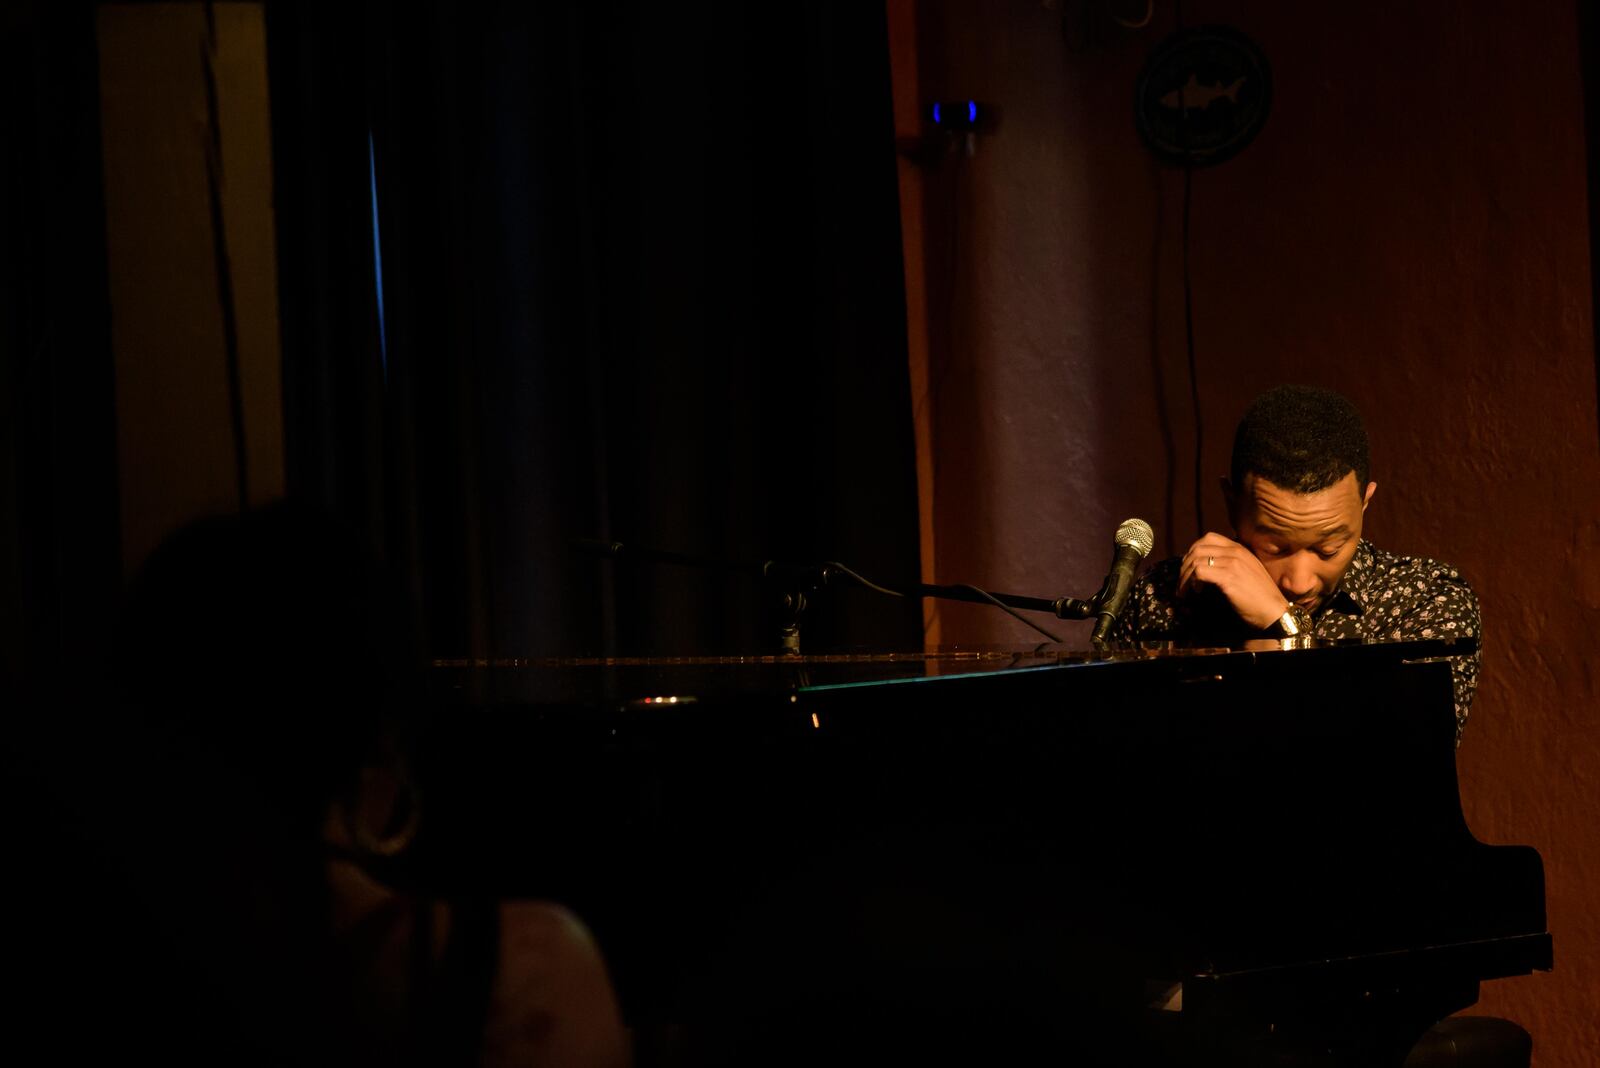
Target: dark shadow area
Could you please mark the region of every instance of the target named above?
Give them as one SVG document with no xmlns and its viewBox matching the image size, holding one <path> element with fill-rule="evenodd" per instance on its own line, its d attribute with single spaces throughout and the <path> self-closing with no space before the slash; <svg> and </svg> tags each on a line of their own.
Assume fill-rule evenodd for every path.
<svg viewBox="0 0 1600 1068">
<path fill-rule="evenodd" d="M 244 521 L 220 520 L 189 527 L 159 549 L 126 600 L 114 647 L 91 689 L 36 688 L 16 710 L 25 726 L 9 738 L 6 795 L 12 868 L 6 891 L 13 975 L 26 978 L 11 1005 L 19 1045 L 46 1042 L 63 1061 L 119 1059 L 134 1050 L 159 1050 L 165 1063 L 335 1063 L 368 1046 L 353 990 L 330 934 L 324 827 L 331 804 L 348 793 L 384 737 L 404 723 L 405 646 L 384 636 L 404 615 L 376 596 L 378 581 L 358 550 L 298 509 L 279 508 Z"/>
<path fill-rule="evenodd" d="M 840 560 L 884 584 L 917 578 L 915 490 L 884 13 L 848 3 L 781 12 L 757 6 L 411 5 L 334 14 L 288 5 L 268 6 L 293 486 L 322 498 L 411 569 L 434 656 L 753 651 L 773 644 L 767 597 L 754 583 L 678 570 L 626 568 L 573 555 L 567 540 L 588 535 L 731 559 Z M 810 647 L 917 644 L 918 606 L 831 591 L 813 600 L 805 628 Z M 371 259 L 367 130 L 373 137 L 385 284 L 387 367 L 380 362 Z"/>
<path fill-rule="evenodd" d="M 69 687 L 88 676 L 110 642 L 110 617 L 120 583 L 115 404 L 109 324 L 93 8 L 86 4 L 8 4 L 0 28 L 13 46 L 0 74 L 0 149 L 8 163 L 0 169 L 0 671 L 7 677 L 31 676 Z"/>
<path fill-rule="evenodd" d="M 508 901 L 495 887 L 438 900 L 416 892 L 404 854 L 427 807 L 412 770 L 422 707 L 420 666 L 403 633 L 410 613 L 359 541 L 309 507 L 284 503 L 245 516 L 192 523 L 161 544 L 134 583 L 122 611 L 115 662 L 92 700 L 41 691 L 21 705 L 22 728 L 9 733 L 1 797 L 8 815 L 8 968 L 16 980 L 7 1015 L 13 1041 L 77 1064 L 122 1060 L 132 1051 L 158 1050 L 166 1064 L 580 1064 L 609 1068 L 625 1063 L 625 1041 L 599 953 L 581 922 L 554 902 Z"/>
</svg>

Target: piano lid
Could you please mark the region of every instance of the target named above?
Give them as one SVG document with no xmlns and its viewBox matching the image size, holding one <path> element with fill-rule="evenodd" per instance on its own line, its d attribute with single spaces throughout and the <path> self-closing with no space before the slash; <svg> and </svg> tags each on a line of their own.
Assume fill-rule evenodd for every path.
<svg viewBox="0 0 1600 1068">
<path fill-rule="evenodd" d="M 1423 660 L 1468 653 L 1476 649 L 1476 638 L 1393 641 L 1331 640 L 1298 637 L 1250 640 L 1234 647 L 1166 642 L 1129 643 L 1093 649 L 1077 645 L 1046 643 L 1023 649 L 1001 646 L 947 646 L 925 651 L 870 651 L 792 656 L 780 655 L 646 657 L 443 658 L 433 661 L 434 683 L 446 693 L 470 694 L 474 701 L 495 704 L 685 704 L 755 694 L 803 693 L 853 687 L 933 683 L 945 679 L 1025 671 L 1092 670 L 1144 670 L 1138 666 L 1216 657 L 1218 668 L 1252 662 L 1261 657 L 1313 657 L 1322 665 L 1335 658 L 1356 667 L 1363 663 Z"/>
</svg>

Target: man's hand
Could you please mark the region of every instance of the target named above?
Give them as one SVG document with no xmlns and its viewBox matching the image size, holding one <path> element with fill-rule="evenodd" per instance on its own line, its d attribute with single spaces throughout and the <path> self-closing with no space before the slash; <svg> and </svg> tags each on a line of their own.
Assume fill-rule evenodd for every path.
<svg viewBox="0 0 1600 1068">
<path fill-rule="evenodd" d="M 1182 560 L 1176 592 L 1180 598 L 1199 594 L 1209 587 L 1218 590 L 1246 624 L 1264 631 L 1282 616 L 1290 605 L 1259 559 L 1245 546 L 1216 533 L 1208 533 L 1190 547 Z"/>
</svg>

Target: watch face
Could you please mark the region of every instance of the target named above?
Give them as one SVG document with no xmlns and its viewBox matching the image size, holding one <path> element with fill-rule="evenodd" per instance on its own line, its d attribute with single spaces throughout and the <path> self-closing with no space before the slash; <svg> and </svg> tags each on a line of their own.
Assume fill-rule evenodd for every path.
<svg viewBox="0 0 1600 1068">
<path fill-rule="evenodd" d="M 1271 77 L 1266 58 L 1248 37 L 1228 27 L 1210 26 L 1180 31 L 1163 41 L 1149 57 L 1136 85 L 1136 122 L 1147 147 L 1164 162 L 1172 165 L 1205 166 L 1224 161 L 1243 149 L 1264 125 L 1271 103 Z"/>
</svg>

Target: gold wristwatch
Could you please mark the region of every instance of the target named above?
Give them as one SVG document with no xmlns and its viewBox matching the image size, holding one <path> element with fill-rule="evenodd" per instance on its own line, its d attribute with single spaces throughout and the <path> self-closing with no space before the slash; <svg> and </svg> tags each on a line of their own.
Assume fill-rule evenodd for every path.
<svg viewBox="0 0 1600 1068">
<path fill-rule="evenodd" d="M 1295 637 L 1301 635 L 1303 628 L 1300 621 L 1296 617 L 1293 605 L 1289 605 L 1277 620 L 1275 624 L 1284 637 Z"/>
</svg>

